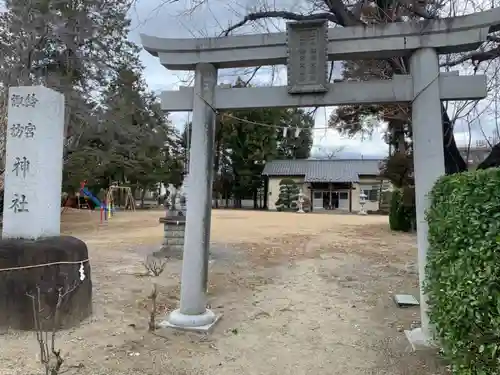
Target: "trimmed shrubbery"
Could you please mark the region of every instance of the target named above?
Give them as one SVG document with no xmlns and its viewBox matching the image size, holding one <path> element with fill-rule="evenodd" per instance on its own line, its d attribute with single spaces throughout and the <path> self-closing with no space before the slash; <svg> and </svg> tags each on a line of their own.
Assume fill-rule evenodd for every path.
<svg viewBox="0 0 500 375">
<path fill-rule="evenodd" d="M 435 332 L 445 355 L 451 362 L 454 375 L 500 375 L 500 180 L 500 169 L 495 168 L 481 171 L 468 172 L 444 177 L 437 182 L 431 193 L 432 203 L 427 215 L 429 226 L 429 248 L 425 289 L 428 294 L 430 309 L 430 318 L 435 327 Z"/>
<path fill-rule="evenodd" d="M 414 229 L 415 225 L 415 207 L 414 202 L 411 201 L 412 196 L 410 195 L 409 188 L 406 194 L 406 200 L 404 194 L 402 190 L 395 190 L 392 192 L 390 206 L 389 215 L 389 219 L 390 229 L 394 231 L 398 231 L 409 232 Z M 410 202 L 406 202 L 407 199 Z"/>
<path fill-rule="evenodd" d="M 299 188 L 293 179 L 285 178 L 280 181 L 279 188 L 279 192 L 278 199 L 275 204 L 278 211 L 293 211 L 297 210 L 297 203 L 296 201 L 300 192 Z"/>
</svg>

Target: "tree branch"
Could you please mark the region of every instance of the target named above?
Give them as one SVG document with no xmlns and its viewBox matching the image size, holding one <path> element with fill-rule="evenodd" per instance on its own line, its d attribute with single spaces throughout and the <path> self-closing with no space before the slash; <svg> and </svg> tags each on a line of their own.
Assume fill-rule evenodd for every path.
<svg viewBox="0 0 500 375">
<path fill-rule="evenodd" d="M 345 27 L 359 25 L 365 23 L 361 19 L 357 17 L 350 11 L 346 8 L 342 0 L 325 0 L 325 3 L 330 11 L 334 14 L 338 20 L 338 24 Z"/>
<path fill-rule="evenodd" d="M 440 18 L 430 13 L 424 8 L 418 5 L 416 1 L 405 0 L 401 0 L 401 2 L 404 6 L 405 7 L 416 15 L 422 18 L 427 19 L 435 19 Z"/>
<path fill-rule="evenodd" d="M 473 64 L 477 65 L 478 64 L 485 61 L 491 60 L 500 56 L 500 46 L 489 49 L 485 51 L 476 51 L 466 54 L 461 57 L 451 61 L 440 64 L 441 67 L 453 67 L 463 63 L 467 61 L 471 60 Z"/>
<path fill-rule="evenodd" d="M 333 14 L 327 13 L 319 13 L 308 15 L 303 15 L 287 11 L 264 11 L 258 12 L 251 13 L 247 15 L 239 22 L 231 26 L 225 31 L 220 36 L 228 36 L 231 32 L 240 27 L 244 26 L 246 23 L 266 18 L 279 18 L 287 20 L 297 21 L 320 20 L 327 20 L 333 23 L 338 23 L 337 17 Z"/>
</svg>

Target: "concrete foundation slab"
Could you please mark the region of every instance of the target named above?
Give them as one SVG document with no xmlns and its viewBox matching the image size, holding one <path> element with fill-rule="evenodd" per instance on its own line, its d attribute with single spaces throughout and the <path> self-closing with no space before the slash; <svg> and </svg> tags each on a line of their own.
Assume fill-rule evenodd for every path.
<svg viewBox="0 0 500 375">
<path fill-rule="evenodd" d="M 407 339 L 410 343 L 413 351 L 419 351 L 423 350 L 436 349 L 437 347 L 434 341 L 423 332 L 421 328 L 416 328 L 412 330 L 405 330 L 404 332 Z"/>
<path fill-rule="evenodd" d="M 399 294 L 394 296 L 394 301 L 398 307 L 404 308 L 405 307 L 415 306 L 419 306 L 419 302 L 414 296 L 407 294 Z"/>
<path fill-rule="evenodd" d="M 216 315 L 214 320 L 210 323 L 205 325 L 199 326 L 182 326 L 170 323 L 167 319 L 163 321 L 158 324 L 159 328 L 167 328 L 179 330 L 184 331 L 193 332 L 206 333 L 210 333 L 214 327 L 222 317 L 224 315 L 220 314 Z"/>
</svg>

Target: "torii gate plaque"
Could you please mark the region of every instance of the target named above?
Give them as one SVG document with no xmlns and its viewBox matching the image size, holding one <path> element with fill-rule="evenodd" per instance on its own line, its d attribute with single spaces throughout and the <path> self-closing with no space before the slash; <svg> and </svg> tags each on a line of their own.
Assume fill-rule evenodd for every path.
<svg viewBox="0 0 500 375">
<path fill-rule="evenodd" d="M 287 45 L 288 49 L 287 70 L 288 92 L 291 94 L 301 94 L 320 93 L 328 91 L 327 83 L 328 39 L 328 33 L 327 20 L 323 21 L 306 21 L 291 23 L 287 23 Z"/>
<path fill-rule="evenodd" d="M 204 279 L 207 262 L 206 256 L 209 240 L 215 124 L 212 109 L 243 109 L 273 107 L 331 106 L 349 104 L 411 103 L 414 150 L 419 276 L 422 287 L 425 277 L 428 226 L 424 215 L 430 202 L 428 195 L 436 180 L 444 174 L 443 140 L 441 117 L 441 100 L 471 100 L 484 98 L 486 94 L 486 76 L 459 76 L 458 72 L 446 73 L 439 71 L 438 54 L 475 50 L 486 41 L 488 33 L 500 29 L 500 8 L 455 18 L 328 29 L 326 42 L 327 60 L 383 59 L 404 56 L 410 56 L 410 75 L 395 76 L 388 80 L 357 82 L 325 83 L 326 69 L 321 73 L 323 65 L 322 39 L 319 31 L 325 26 L 306 24 L 288 25 L 289 34 L 281 33 L 194 39 L 170 39 L 140 35 L 144 48 L 159 59 L 165 67 L 172 70 L 195 70 L 195 86 L 161 93 L 162 109 L 166 111 L 193 111 L 193 130 L 189 161 L 190 179 L 188 204 L 181 286 L 180 308 L 170 314 L 166 325 L 187 329 L 208 330 L 218 319 L 206 306 L 206 283 Z M 217 69 L 284 64 L 288 61 L 292 67 L 289 73 L 291 87 L 220 88 L 216 86 Z M 413 345 L 429 345 L 431 336 L 426 297 L 421 286 L 420 299 L 422 327 L 406 333 Z M 303 47 L 306 38 L 315 39 L 316 49 Z M 317 56 L 316 69 L 310 69 L 314 62 L 313 56 Z"/>
</svg>

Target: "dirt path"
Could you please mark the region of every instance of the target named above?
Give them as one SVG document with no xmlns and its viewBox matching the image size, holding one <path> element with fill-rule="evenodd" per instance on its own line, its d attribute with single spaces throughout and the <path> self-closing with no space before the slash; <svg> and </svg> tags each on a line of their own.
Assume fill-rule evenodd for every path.
<svg viewBox="0 0 500 375">
<path fill-rule="evenodd" d="M 282 213 L 218 210 L 213 213 L 212 233 L 214 260 L 211 264 L 209 302 L 214 310 L 225 315 L 210 336 L 163 330 L 154 335 L 147 333 L 147 298 L 153 282 L 157 282 L 161 296 L 158 300 L 166 312 L 178 305 L 180 261 L 172 261 L 159 278 L 137 277 L 145 270 L 141 264 L 145 254 L 158 249 L 163 234 L 158 222 L 159 212 L 120 213 L 105 226 L 98 226 L 98 217 L 72 212 L 65 214 L 63 230 L 86 241 L 90 250 L 94 287 L 94 316 L 80 327 L 58 334 L 58 345 L 67 356 L 67 374 L 98 375 L 149 374 L 266 374 L 341 374 L 434 375 L 447 373 L 437 363 L 433 354 L 412 354 L 401 330 L 418 318 L 418 309 L 397 309 L 392 302 L 392 294 L 404 292 L 417 295 L 417 280 L 412 263 L 416 253 L 414 236 L 389 233 L 386 216 L 304 215 Z M 42 373 L 36 359 L 37 342 L 30 333 L 9 332 L 0 337 L 0 374 L 21 375 Z"/>
</svg>

